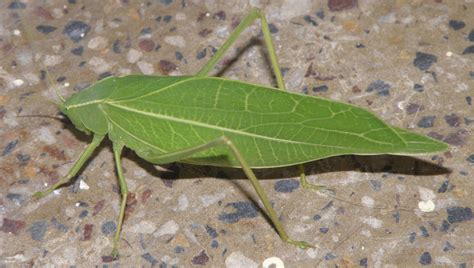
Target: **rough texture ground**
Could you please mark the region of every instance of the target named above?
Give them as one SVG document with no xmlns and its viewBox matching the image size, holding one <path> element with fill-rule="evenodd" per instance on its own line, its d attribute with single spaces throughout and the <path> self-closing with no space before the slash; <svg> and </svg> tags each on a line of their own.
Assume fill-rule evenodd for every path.
<svg viewBox="0 0 474 268">
<path fill-rule="evenodd" d="M 278 257 L 289 267 L 362 267 L 443 265 L 465 267 L 473 265 L 474 253 L 472 246 L 474 227 L 472 220 L 474 157 L 473 133 L 474 117 L 472 102 L 474 95 L 474 3 L 470 1 L 331 1 L 260 1 L 256 0 L 222 1 L 209 0 L 103 1 L 32 1 L 1 1 L 0 7 L 0 214 L 2 219 L 0 237 L 0 267 L 46 265 L 88 267 L 92 265 L 182 267 L 258 267 L 269 257 Z M 119 202 L 117 182 L 109 142 L 102 145 L 74 183 L 39 201 L 30 199 L 33 192 L 42 190 L 67 172 L 91 138 L 79 132 L 66 120 L 18 116 L 23 115 L 57 115 L 59 109 L 47 100 L 55 100 L 54 89 L 67 96 L 106 76 L 136 73 L 163 75 L 193 74 L 202 66 L 252 7 L 260 7 L 267 13 L 287 87 L 293 91 L 352 103 L 369 109 L 391 124 L 440 139 L 452 145 L 448 152 L 416 158 L 399 156 L 337 157 L 308 164 L 306 170 L 311 180 L 328 186 L 335 192 L 323 194 L 301 188 L 295 167 L 259 171 L 258 175 L 290 235 L 317 245 L 316 249 L 304 250 L 282 243 L 260 209 L 260 204 L 250 184 L 240 171 L 178 164 L 154 167 L 127 151 L 123 161 L 131 193 L 120 248 L 120 259 L 112 260 L 110 254 Z M 267 84 L 274 84 L 257 24 L 247 31 L 220 65 L 219 74 L 229 78 Z"/>
</svg>

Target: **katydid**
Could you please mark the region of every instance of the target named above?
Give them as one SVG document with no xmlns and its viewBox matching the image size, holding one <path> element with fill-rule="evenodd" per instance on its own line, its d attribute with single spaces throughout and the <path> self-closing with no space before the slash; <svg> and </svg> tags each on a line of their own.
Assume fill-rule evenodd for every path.
<svg viewBox="0 0 474 268">
<path fill-rule="evenodd" d="M 121 152 L 124 147 L 134 150 L 141 158 L 154 164 L 177 162 L 224 167 L 242 168 L 261 200 L 271 221 L 282 240 L 303 248 L 312 247 L 308 242 L 293 240 L 288 236 L 262 187 L 253 172 L 252 168 L 271 168 L 295 165 L 333 156 L 350 154 L 363 155 L 388 154 L 411 155 L 431 153 L 446 150 L 447 144 L 387 124 L 366 110 L 352 105 L 286 91 L 266 20 L 262 11 L 254 8 L 241 22 L 223 45 L 196 75 L 168 77 L 141 75 L 133 75 L 106 78 L 65 100 L 61 99 L 60 109 L 80 131 L 93 135 L 92 141 L 72 167 L 68 174 L 44 192 L 36 192 L 35 197 L 44 197 L 73 178 L 106 136 L 112 141 L 121 195 L 121 204 L 113 246 L 112 256 L 117 256 L 128 191 L 121 164 Z M 278 88 L 207 76 L 211 70 L 245 29 L 256 20 L 260 18 L 263 35 Z"/>
</svg>

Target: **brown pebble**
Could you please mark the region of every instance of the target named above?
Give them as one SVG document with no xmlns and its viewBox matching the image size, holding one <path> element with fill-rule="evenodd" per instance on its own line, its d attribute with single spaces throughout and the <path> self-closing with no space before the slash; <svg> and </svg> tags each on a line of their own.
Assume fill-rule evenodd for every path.
<svg viewBox="0 0 474 268">
<path fill-rule="evenodd" d="M 206 28 L 202 30 L 199 32 L 199 34 L 201 37 L 207 37 L 211 32 L 212 34 L 212 30 L 208 28 Z"/>
<path fill-rule="evenodd" d="M 93 210 L 92 216 L 94 216 L 98 214 L 103 208 L 105 203 L 105 200 L 103 199 L 99 201 L 94 205 Z"/>
<path fill-rule="evenodd" d="M 133 212 L 137 203 L 136 195 L 134 193 L 130 192 L 129 192 L 127 197 L 126 206 L 125 212 L 124 219 L 127 219 Z"/>
<path fill-rule="evenodd" d="M 460 129 L 456 131 L 448 134 L 443 140 L 445 142 L 451 145 L 458 146 L 464 146 L 465 144 L 465 140 L 469 133 L 468 131 L 463 129 Z"/>
<path fill-rule="evenodd" d="M 34 14 L 37 15 L 37 16 L 47 20 L 53 20 L 54 18 L 49 11 L 45 9 L 42 7 L 38 7 L 34 9 Z"/>
<path fill-rule="evenodd" d="M 159 70 L 162 74 L 167 75 L 171 72 L 177 69 L 177 66 L 173 63 L 167 60 L 160 60 L 159 63 Z"/>
<path fill-rule="evenodd" d="M 141 197 L 142 204 L 143 203 L 147 203 L 145 202 L 150 198 L 152 194 L 152 190 L 150 189 L 145 190 L 142 194 Z"/>
<path fill-rule="evenodd" d="M 154 50 L 155 44 L 152 40 L 148 39 L 144 39 L 140 41 L 138 45 L 140 49 L 146 52 L 150 52 Z"/>
<path fill-rule="evenodd" d="M 18 235 L 21 229 L 23 229 L 26 225 L 24 221 L 8 219 L 9 218 L 3 218 L 3 223 L 1 227 L 0 226 L 0 230 L 6 233 L 11 233 L 15 235 Z"/>
<path fill-rule="evenodd" d="M 346 9 L 350 9 L 357 6 L 358 5 L 358 1 L 356 0 L 329 0 L 328 2 L 328 6 L 331 12 L 332 11 L 341 11 Z"/>
<path fill-rule="evenodd" d="M 194 256 L 192 260 L 192 264 L 197 265 L 204 265 L 209 261 L 209 257 L 206 253 L 205 250 L 202 250 L 198 255 Z"/>
<path fill-rule="evenodd" d="M 59 149 L 57 146 L 53 145 L 49 146 L 43 146 L 42 151 L 47 153 L 52 157 L 57 160 L 62 161 L 66 161 L 67 159 L 63 150 Z"/>
<path fill-rule="evenodd" d="M 92 233 L 94 225 L 92 224 L 85 224 L 83 232 L 83 235 L 82 240 L 85 241 L 90 240 L 91 238 Z"/>
</svg>

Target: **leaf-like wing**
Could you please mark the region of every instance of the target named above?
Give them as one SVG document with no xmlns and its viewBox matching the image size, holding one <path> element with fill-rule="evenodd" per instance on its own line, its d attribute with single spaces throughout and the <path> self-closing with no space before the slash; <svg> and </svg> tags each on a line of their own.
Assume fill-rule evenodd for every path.
<svg viewBox="0 0 474 268">
<path fill-rule="evenodd" d="M 402 138 L 406 141 L 407 145 L 404 149 L 392 154 L 407 155 L 412 155 L 432 153 L 437 152 L 444 151 L 448 150 L 449 146 L 446 143 L 440 142 L 432 138 L 421 135 L 396 127 L 391 127 L 396 131 L 397 131 Z"/>
<path fill-rule="evenodd" d="M 110 97 L 102 103 L 101 107 L 109 121 L 109 134 L 112 140 L 123 143 L 138 153 L 142 157 L 151 162 L 161 154 L 199 145 L 224 135 L 232 140 L 252 167 L 258 168 L 283 166 L 307 162 L 336 155 L 353 154 L 371 155 L 376 154 L 415 154 L 433 152 L 447 148 L 443 143 L 404 130 L 392 128 L 366 110 L 352 105 L 324 99 L 282 91 L 258 85 L 212 77 L 200 78 L 190 77 L 172 78 L 168 84 L 158 77 L 142 79 L 138 76 L 117 79 L 117 88 L 121 88 L 123 83 L 130 90 L 137 90 L 139 94 L 127 93 L 125 98 L 118 92 L 114 92 L 115 98 Z M 231 156 L 226 147 L 211 149 L 183 162 L 222 166 L 239 166 L 236 160 Z"/>
</svg>

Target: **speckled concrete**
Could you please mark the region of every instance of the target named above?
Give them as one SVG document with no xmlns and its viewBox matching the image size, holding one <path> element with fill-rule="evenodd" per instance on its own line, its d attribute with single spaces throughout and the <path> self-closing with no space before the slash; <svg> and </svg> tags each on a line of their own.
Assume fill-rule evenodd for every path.
<svg viewBox="0 0 474 268">
<path fill-rule="evenodd" d="M 470 1 L 350 1 L 260 1 L 256 0 L 222 1 L 183 0 L 137 1 L 64 1 L 6 1 L 0 2 L 0 210 L 2 221 L 0 236 L 0 267 L 47 265 L 89 267 L 93 265 L 181 267 L 258 267 L 269 257 L 278 257 L 289 267 L 396 267 L 447 265 L 457 267 L 471 267 L 474 263 L 472 208 L 474 185 L 474 147 L 472 140 L 474 113 L 472 103 L 474 79 L 474 3 Z M 334 191 L 324 194 L 302 189 L 297 181 L 297 168 L 284 168 L 257 172 L 290 235 L 317 245 L 317 249 L 303 250 L 283 243 L 257 207 L 259 203 L 253 189 L 240 171 L 178 164 L 155 167 L 139 159 L 130 151 L 125 152 L 123 160 L 131 195 L 120 245 L 120 259 L 112 260 L 110 254 L 120 199 L 109 142 L 102 145 L 74 183 L 39 201 L 29 199 L 33 192 L 42 190 L 67 172 L 91 138 L 75 130 L 69 121 L 42 117 L 18 117 L 22 115 L 58 116 L 58 110 L 49 100 L 55 100 L 55 89 L 67 96 L 106 76 L 139 73 L 163 75 L 194 74 L 253 6 L 260 7 L 267 13 L 287 86 L 293 91 L 352 103 L 371 110 L 389 123 L 443 140 L 453 145 L 448 152 L 416 158 L 399 156 L 337 157 L 308 164 L 306 168 L 311 180 L 326 185 Z M 255 26 L 239 40 L 237 45 L 220 65 L 220 74 L 226 77 L 265 84 L 273 83 L 267 58 L 258 38 L 259 27 Z"/>
</svg>

